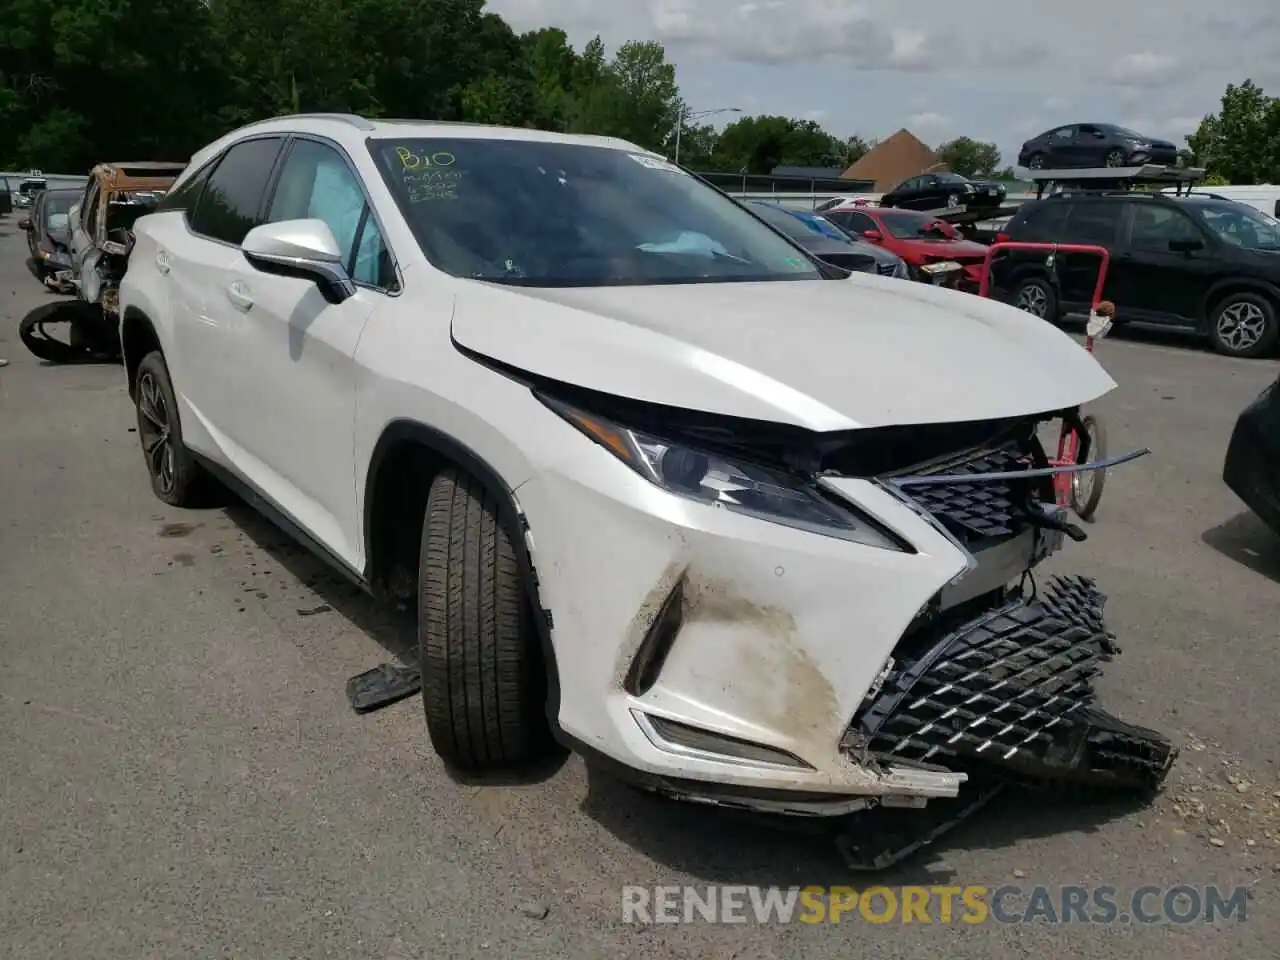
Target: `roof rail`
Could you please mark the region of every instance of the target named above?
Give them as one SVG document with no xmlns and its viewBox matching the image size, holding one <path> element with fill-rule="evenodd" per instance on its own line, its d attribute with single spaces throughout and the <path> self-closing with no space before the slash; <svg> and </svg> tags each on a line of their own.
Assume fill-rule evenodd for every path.
<svg viewBox="0 0 1280 960">
<path fill-rule="evenodd" d="M 1206 172 L 1204 168 L 1148 164 L 1134 167 L 1067 169 L 1043 169 L 1030 171 L 1028 179 L 1035 183 L 1037 199 L 1043 197 L 1048 189 L 1056 185 L 1060 190 L 1070 188 L 1076 191 L 1122 191 L 1140 184 L 1148 185 L 1165 184 L 1178 187 L 1179 192 L 1204 179 Z"/>
<path fill-rule="evenodd" d="M 358 115 L 342 113 L 320 113 L 316 112 L 281 115 L 250 122 L 239 129 L 282 120 L 301 119 L 330 120 L 345 123 L 363 131 L 372 131 L 376 129 L 375 125 L 368 119 Z"/>
</svg>

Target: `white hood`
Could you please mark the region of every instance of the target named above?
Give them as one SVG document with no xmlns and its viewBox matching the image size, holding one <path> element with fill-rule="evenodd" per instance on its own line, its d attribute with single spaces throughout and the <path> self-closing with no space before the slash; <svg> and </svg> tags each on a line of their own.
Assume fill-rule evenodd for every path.
<svg viewBox="0 0 1280 960">
<path fill-rule="evenodd" d="M 1092 401 L 1115 387 L 1114 381 L 1077 342 L 1047 323 L 1000 302 L 913 282 L 856 274 L 848 282 L 800 281 L 542 289 L 465 282 L 456 301 L 452 331 L 455 342 L 471 351 L 534 374 L 616 396 L 725 415 L 792 424 L 817 431 L 989 419 L 1048 412 Z"/>
</svg>

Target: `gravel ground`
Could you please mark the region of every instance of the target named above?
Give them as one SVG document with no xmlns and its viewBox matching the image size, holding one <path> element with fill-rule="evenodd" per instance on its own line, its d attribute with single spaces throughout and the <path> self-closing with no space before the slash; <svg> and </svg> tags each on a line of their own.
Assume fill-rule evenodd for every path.
<svg viewBox="0 0 1280 960">
<path fill-rule="evenodd" d="M 1100 356 L 1122 386 L 1099 406 L 1109 419 L 1112 448 L 1150 446 L 1154 455 L 1113 473 L 1089 541 L 1053 561 L 1059 569 L 1094 572 L 1111 598 L 1107 609 L 1125 652 L 1103 681 L 1106 704 L 1124 717 L 1169 731 L 1184 747 L 1164 795 L 1146 808 L 1070 804 L 1065 800 L 1006 796 L 904 866 L 874 878 L 848 873 L 828 840 L 639 796 L 572 759 L 520 782 L 456 782 L 429 751 L 416 698 L 363 719 L 346 708 L 342 684 L 405 640 L 401 629 L 242 507 L 175 512 L 150 496 L 119 368 L 41 366 L 16 337 L 20 316 L 48 298 L 22 268 L 23 239 L 10 216 L 0 220 L 0 370 L 0 922 L 5 958 L 296 957 L 300 958 L 555 957 L 842 958 L 873 951 L 877 957 L 1011 958 L 1076 952 L 1093 957 L 1271 957 L 1280 938 L 1280 769 L 1276 764 L 1280 677 L 1274 652 L 1280 617 L 1280 546 L 1219 482 L 1222 456 L 1235 414 L 1277 374 L 1274 361 L 1232 362 L 1176 340 L 1117 338 L 1103 343 Z M 841 924 L 628 925 L 621 922 L 622 887 L 691 884 L 868 884 L 1113 885 L 1122 901 L 1140 885 L 1248 886 L 1247 918 L 1209 925 L 870 923 L 849 914 Z"/>
</svg>

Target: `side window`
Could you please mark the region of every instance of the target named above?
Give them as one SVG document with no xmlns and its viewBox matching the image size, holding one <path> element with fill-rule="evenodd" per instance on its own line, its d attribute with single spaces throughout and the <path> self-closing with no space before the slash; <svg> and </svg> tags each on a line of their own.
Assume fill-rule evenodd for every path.
<svg viewBox="0 0 1280 960">
<path fill-rule="evenodd" d="M 860 234 L 869 230 L 880 230 L 879 226 L 874 219 L 867 215 L 862 213 L 852 213 L 850 217 L 849 225 L 851 229 Z"/>
<path fill-rule="evenodd" d="M 1069 126 L 1054 130 L 1050 135 L 1051 139 L 1057 141 L 1068 141 L 1074 138 L 1075 127 Z"/>
<path fill-rule="evenodd" d="M 1038 202 L 1034 201 L 1024 204 L 1020 213 L 1016 215 L 1007 228 L 1007 232 L 1018 241 L 1041 242 L 1061 241 L 1068 205 L 1059 201 L 1049 200 Z"/>
<path fill-rule="evenodd" d="M 1181 211 L 1164 206 L 1157 206 L 1147 203 L 1134 203 L 1131 236 L 1131 244 L 1134 249 L 1157 250 L 1167 252 L 1169 241 L 1176 239 L 1193 239 L 1199 237 L 1199 232 L 1188 216 Z"/>
<path fill-rule="evenodd" d="M 1122 204 L 1118 201 L 1093 201 L 1074 203 L 1066 222 L 1066 241 L 1110 246 L 1114 242 L 1116 225 L 1119 215 L 1122 211 Z"/>
<path fill-rule="evenodd" d="M 312 140 L 298 139 L 291 145 L 265 222 L 299 219 L 320 219 L 328 225 L 342 253 L 352 279 L 359 283 L 379 287 L 393 287 L 394 275 L 388 253 L 367 204 L 359 181 L 341 154 L 330 146 Z"/>
<path fill-rule="evenodd" d="M 917 177 L 912 177 L 903 182 L 895 189 L 901 191 L 907 191 L 917 189 L 921 184 L 921 178 Z"/>
<path fill-rule="evenodd" d="M 259 214 L 267 183 L 283 142 L 281 138 L 264 138 L 240 142 L 229 149 L 213 170 L 190 216 L 190 226 L 193 231 L 216 240 L 238 246 L 248 231 L 261 222 Z"/>
<path fill-rule="evenodd" d="M 185 211 L 190 222 L 190 215 L 199 199 L 200 195 L 214 168 L 216 161 L 210 161 L 182 184 L 166 193 L 156 207 L 157 212 L 176 210 Z"/>
<path fill-rule="evenodd" d="M 1088 124 L 1084 124 L 1079 127 L 1079 130 L 1082 136 L 1091 136 L 1103 132 L 1096 125 Z"/>
</svg>

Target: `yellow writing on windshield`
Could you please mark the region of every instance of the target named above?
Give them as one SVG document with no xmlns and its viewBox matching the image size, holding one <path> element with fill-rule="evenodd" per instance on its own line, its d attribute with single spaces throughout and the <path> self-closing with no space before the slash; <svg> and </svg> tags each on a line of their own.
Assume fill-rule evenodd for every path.
<svg viewBox="0 0 1280 960">
<path fill-rule="evenodd" d="M 456 157 L 449 151 L 439 151 L 428 153 L 419 153 L 406 146 L 396 146 L 395 152 L 402 165 L 402 170 L 409 171 L 431 168 L 450 167 L 456 163 Z"/>
<path fill-rule="evenodd" d="M 418 169 L 404 169 L 401 176 L 409 203 L 415 203 L 432 200 L 458 200 L 457 189 L 464 176 L 464 171 L 453 169 L 428 168 Z"/>
</svg>

